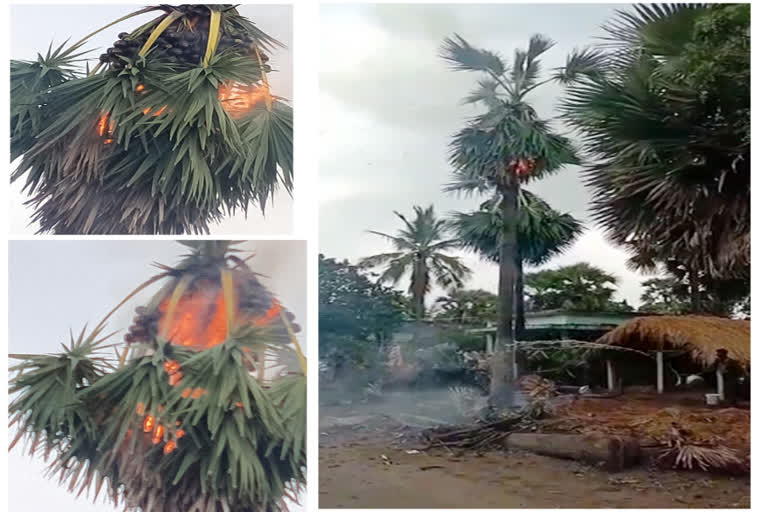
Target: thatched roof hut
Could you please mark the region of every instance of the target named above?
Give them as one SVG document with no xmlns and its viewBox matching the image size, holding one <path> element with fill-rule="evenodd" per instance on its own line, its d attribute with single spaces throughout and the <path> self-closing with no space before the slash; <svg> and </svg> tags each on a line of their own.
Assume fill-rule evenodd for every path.
<svg viewBox="0 0 768 512">
<path fill-rule="evenodd" d="M 713 364 L 716 358 L 716 351 L 721 348 L 728 350 L 728 356 L 748 367 L 750 362 L 750 322 L 746 320 L 736 320 L 706 316 L 686 315 L 688 316 L 649 316 L 636 318 L 628 321 L 598 339 L 598 343 L 617 345 L 650 352 L 677 350 L 684 350 L 696 361 L 704 365 Z"/>
</svg>

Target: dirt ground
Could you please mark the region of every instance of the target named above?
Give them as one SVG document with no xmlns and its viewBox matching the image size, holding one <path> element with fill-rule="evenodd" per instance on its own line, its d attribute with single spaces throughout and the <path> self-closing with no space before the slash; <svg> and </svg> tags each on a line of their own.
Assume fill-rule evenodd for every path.
<svg viewBox="0 0 768 512">
<path fill-rule="evenodd" d="M 654 471 L 645 468 L 613 473 L 573 462 L 522 452 L 496 452 L 484 454 L 454 454 L 441 450 L 408 454 L 407 450 L 417 447 L 418 443 L 391 427 L 378 429 L 361 428 L 352 417 L 343 424 L 321 423 L 319 459 L 320 473 L 320 508 L 748 508 L 750 504 L 750 477 L 731 477 L 692 472 Z"/>
</svg>

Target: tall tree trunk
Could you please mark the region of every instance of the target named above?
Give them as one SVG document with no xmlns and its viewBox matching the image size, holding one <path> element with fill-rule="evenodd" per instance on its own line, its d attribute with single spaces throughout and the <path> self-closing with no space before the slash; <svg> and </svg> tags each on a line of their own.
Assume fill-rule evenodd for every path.
<svg viewBox="0 0 768 512">
<path fill-rule="evenodd" d="M 512 346 L 515 340 L 512 322 L 514 318 L 517 303 L 515 289 L 518 274 L 517 259 L 518 250 L 517 237 L 518 198 L 519 188 L 516 175 L 512 175 L 501 191 L 502 195 L 501 207 L 504 224 L 501 247 L 499 270 L 498 302 L 497 349 L 491 364 L 491 399 L 501 407 L 507 406 L 513 397 L 513 367 L 514 361 L 512 352 L 507 351 L 507 347 Z"/>
<path fill-rule="evenodd" d="M 691 307 L 693 313 L 701 313 L 702 309 L 700 283 L 699 279 L 698 272 L 692 265 L 689 269 L 689 281 L 691 296 Z"/>
<path fill-rule="evenodd" d="M 517 261 L 517 271 L 515 291 L 516 303 L 514 335 L 516 340 L 524 339 L 525 335 L 525 313 L 524 290 L 524 275 L 522 258 L 518 254 Z M 526 365 L 525 353 L 518 349 L 515 354 L 515 361 L 518 367 L 518 372 L 523 371 Z"/>
<path fill-rule="evenodd" d="M 517 272 L 515 289 L 516 299 L 515 328 L 514 330 L 516 339 L 521 339 L 523 337 L 525 329 L 525 314 L 524 291 L 524 278 L 522 257 L 518 255 L 516 262 L 516 266 Z"/>
<path fill-rule="evenodd" d="M 417 260 L 414 264 L 412 276 L 411 289 L 414 313 L 417 320 L 421 320 L 424 318 L 425 308 L 425 300 L 427 277 L 427 271 L 425 261 Z"/>
</svg>

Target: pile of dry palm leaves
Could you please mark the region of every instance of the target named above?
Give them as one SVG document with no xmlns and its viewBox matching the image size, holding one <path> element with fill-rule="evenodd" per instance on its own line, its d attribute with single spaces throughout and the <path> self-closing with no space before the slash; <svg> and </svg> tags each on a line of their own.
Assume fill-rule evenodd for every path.
<svg viewBox="0 0 768 512">
<path fill-rule="evenodd" d="M 482 421 L 473 425 L 440 427 L 424 430 L 421 437 L 428 443 L 423 449 L 428 449 L 436 447 L 441 447 L 450 449 L 455 448 L 466 450 L 480 450 L 501 447 L 504 439 L 511 432 L 522 430 L 531 425 L 547 414 L 545 405 L 543 401 L 533 401 L 517 413 L 506 415 L 500 419 L 493 421 Z"/>
<path fill-rule="evenodd" d="M 689 432 L 675 428 L 670 433 L 666 443 L 668 447 L 656 457 L 655 461 L 659 466 L 677 469 L 726 472 L 736 474 L 749 473 L 749 459 L 741 456 L 733 449 L 722 445 L 709 445 L 693 442 L 689 439 Z"/>
<path fill-rule="evenodd" d="M 675 407 L 661 407 L 657 401 L 626 396 L 621 399 L 599 399 L 577 398 L 554 409 L 554 418 L 544 424 L 546 431 L 627 436 L 639 439 L 647 449 L 662 448 L 655 459 L 661 467 L 739 473 L 749 471 L 750 431 L 750 411 L 740 409 L 714 409 Z"/>
<path fill-rule="evenodd" d="M 262 301 L 237 292 L 256 287 L 237 284 L 239 278 L 253 279 L 227 242 L 185 242 L 194 249 L 177 267 L 163 267 L 163 273 L 143 283 L 119 305 L 88 335 L 85 329 L 57 354 L 11 355 L 22 361 L 11 370 L 9 416 L 17 434 L 10 448 L 26 439 L 30 455 L 41 454 L 50 464 L 50 473 L 79 495 L 87 491 L 98 499 L 102 490 L 118 505 L 121 501 L 126 509 L 159 512 L 239 512 L 284 510 L 286 498 L 296 500 L 306 478 L 306 363 L 287 314 L 280 307 L 264 310 L 275 298 L 261 286 Z M 147 286 L 162 279 L 170 280 L 147 307 L 147 311 L 160 310 L 157 331 L 135 332 L 121 357 L 110 357 L 105 344 L 112 335 L 101 335 L 108 318 L 123 304 Z M 274 368 L 264 366 L 268 360 L 277 362 Z"/>
</svg>

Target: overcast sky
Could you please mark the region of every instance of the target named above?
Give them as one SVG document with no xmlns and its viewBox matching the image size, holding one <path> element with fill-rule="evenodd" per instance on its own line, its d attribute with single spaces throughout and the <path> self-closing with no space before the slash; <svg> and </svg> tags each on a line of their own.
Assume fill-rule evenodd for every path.
<svg viewBox="0 0 768 512">
<path fill-rule="evenodd" d="M 11 9 L 11 58 L 24 60 L 35 59 L 38 52 L 45 53 L 52 41 L 56 47 L 68 39 L 73 42 L 119 18 L 144 6 L 142 5 L 14 5 Z M 285 49 L 276 49 L 269 59 L 274 71 L 268 78 L 274 94 L 288 99 L 292 99 L 293 41 L 292 5 L 244 5 L 237 8 L 240 14 L 249 18 L 260 28 L 286 45 Z M 273 205 L 269 205 L 264 217 L 255 205 L 247 219 L 242 212 L 226 219 L 219 224 L 210 226 L 212 234 L 290 234 L 293 230 L 292 198 L 282 189 L 275 196 Z M 30 225 L 31 210 L 23 205 L 27 197 L 22 193 L 23 179 L 10 186 L 10 225 L 12 234 L 34 234 L 38 228 L 35 224 Z M 85 48 L 95 50 L 88 55 L 93 57 L 92 65 L 98 62 L 98 56 L 111 46 L 120 32 L 129 31 L 156 17 L 158 13 L 149 13 L 126 21 L 109 28 L 92 38 Z M 46 12 L 41 16 L 41 8 Z"/>
<path fill-rule="evenodd" d="M 58 352 L 60 343 L 69 341 L 69 329 L 79 332 L 85 324 L 95 326 L 106 313 L 141 283 L 160 271 L 150 265 L 154 262 L 173 265 L 189 250 L 173 241 L 62 241 L 12 241 L 9 245 L 9 353 L 45 353 Z M 306 334 L 306 244 L 302 241 L 253 241 L 239 246 L 256 255 L 248 262 L 253 270 L 264 275 L 262 281 L 296 317 L 302 329 L 298 339 L 305 346 Z M 84 498 L 76 499 L 63 488 L 44 476 L 45 465 L 41 460 L 28 458 L 18 447 L 9 454 L 9 510 L 15 511 L 112 512 L 115 508 L 104 503 L 92 504 Z M 105 333 L 120 329 L 114 340 L 121 340 L 132 320 L 135 307 L 147 303 L 162 283 L 158 283 L 144 291 L 121 308 L 109 322 Z"/>
<path fill-rule="evenodd" d="M 462 98 L 471 90 L 478 76 L 451 71 L 437 56 L 442 40 L 456 32 L 477 47 L 494 50 L 512 59 L 515 49 L 526 46 L 530 36 L 539 31 L 559 43 L 541 59 L 545 69 L 563 65 L 569 50 L 591 44 L 600 33 L 599 27 L 622 5 L 597 4 L 419 5 L 381 5 L 327 4 L 321 6 L 321 42 L 319 54 L 323 56 L 320 79 L 321 134 L 320 177 L 320 250 L 328 256 L 353 259 L 391 250 L 383 239 L 363 232 L 368 229 L 393 233 L 402 224 L 392 213 L 393 209 L 412 217 L 411 205 L 434 206 L 440 215 L 455 210 L 468 211 L 477 207 L 482 199 L 454 197 L 440 190 L 451 178 L 446 156 L 449 139 L 479 107 L 461 105 Z M 601 233 L 591 227 L 566 254 L 553 260 L 545 268 L 587 260 L 621 278 L 617 297 L 638 306 L 644 277 L 625 268 L 626 253 L 608 243 Z M 589 223 L 587 211 L 590 195 L 581 182 L 578 168 L 570 167 L 529 187 L 555 207 Z M 468 254 L 463 259 L 476 272 L 467 286 L 497 291 L 497 267 Z M 538 88 L 532 100 L 541 117 L 553 117 L 560 89 L 554 85 Z"/>
</svg>

